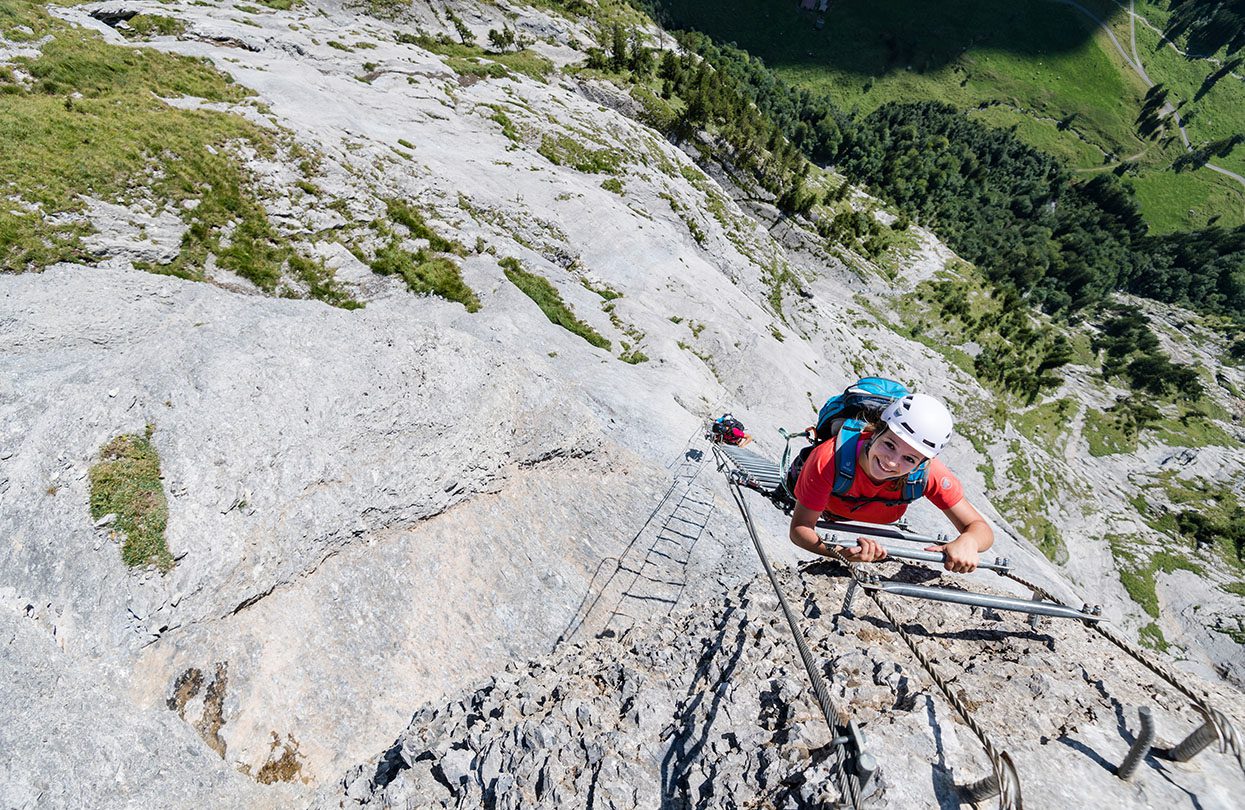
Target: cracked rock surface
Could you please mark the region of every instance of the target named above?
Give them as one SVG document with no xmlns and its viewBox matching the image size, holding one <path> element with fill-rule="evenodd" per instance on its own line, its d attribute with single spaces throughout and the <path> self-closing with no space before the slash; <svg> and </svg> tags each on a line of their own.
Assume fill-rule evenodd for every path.
<svg viewBox="0 0 1245 810">
<path fill-rule="evenodd" d="M 611 635 L 564 646 L 552 655 L 516 664 L 450 699 L 421 707 L 384 754 L 349 771 L 337 785 L 322 787 L 316 808 L 447 807 L 741 807 L 805 808 L 839 806 L 831 739 L 768 580 L 760 577 L 705 605 Z M 1182 697 L 1106 641 L 1074 622 L 1047 620 L 1034 627 L 1015 615 L 882 597 L 916 645 L 926 653 L 959 702 L 1016 763 L 1026 807 L 1074 807 L 1090 795 L 1109 796 L 1113 808 L 1233 807 L 1242 779 L 1232 758 L 1214 754 L 1185 765 L 1147 756 L 1138 777 L 1126 784 L 1113 774 L 1138 730 L 1137 706 L 1152 708 L 1161 745 L 1173 743 L 1201 722 Z M 881 766 L 867 793 L 875 807 L 958 807 L 956 786 L 973 782 L 991 771 L 981 745 L 875 605 L 858 594 L 851 617 L 838 614 L 846 588 L 842 568 L 815 562 L 779 577 L 838 711 L 849 711 Z M 934 571 L 889 563 L 896 579 L 944 584 Z M 1232 692 L 1191 680 L 1187 685 L 1206 689 L 1240 721 Z"/>
<path fill-rule="evenodd" d="M 226 3 L 128 1 L 56 7 L 53 13 L 119 46 L 153 48 L 206 59 L 257 95 L 234 107 L 189 97 L 163 99 L 171 108 L 228 110 L 277 134 L 273 153 L 238 152 L 276 231 L 325 264 L 363 309 L 274 297 L 210 261 L 202 284 L 134 269 L 176 254 L 186 227 L 174 205 L 88 200 L 80 214 L 97 266 L 59 265 L 39 274 L 0 277 L 0 807 L 267 806 L 813 807 L 835 802 L 826 733 L 751 545 L 700 437 L 705 420 L 730 409 L 747 423 L 763 456 L 783 452 L 774 426 L 801 427 L 824 398 L 868 369 L 946 398 L 964 424 L 989 424 L 990 397 L 973 378 L 893 321 L 885 301 L 959 261 L 929 233 L 916 228 L 896 279 L 836 250 L 685 143 L 680 148 L 635 119 L 636 101 L 613 83 L 558 72 L 547 78 L 466 76 L 401 34 L 457 35 L 442 10 L 451 6 L 483 42 L 490 28 L 515 27 L 557 68 L 581 61 L 592 27 L 547 9 L 469 0 L 416 4 L 383 21 L 336 0 L 306 0 L 285 11 Z M 1138 781 L 1125 785 L 1110 775 L 1135 727 L 1136 705 L 1153 705 L 1162 738 L 1176 740 L 1198 721 L 1146 672 L 1075 627 L 902 603 L 893 608 L 1019 763 L 1029 807 L 1073 807 L 1091 795 L 1124 807 L 1231 807 L 1245 782 L 1218 753 L 1181 767 L 1148 759 Z M 1127 629 L 1150 621 L 1124 590 L 1104 533 L 1145 531 L 1128 475 L 1142 466 L 1240 483 L 1241 455 L 1232 449 L 1147 446 L 1135 453 L 1090 459 L 1077 444 L 1049 452 L 1010 426 L 979 448 L 959 436 L 945 455 L 999 535 L 994 552 L 1073 605 L 1090 598 Z M 953 787 L 987 772 L 979 745 L 878 614 L 858 598 L 858 618 L 836 617 L 843 580 L 817 565 L 797 575 L 784 514 L 759 504 L 755 519 L 837 700 L 862 722 L 882 765 L 874 790 L 883 807 L 953 807 Z M 90 516 L 88 471 L 109 440 L 150 426 L 162 468 L 173 571 L 125 568 L 115 518 Z M 1156 575 L 1161 628 L 1183 670 L 1240 681 L 1245 649 L 1209 626 L 1242 610 L 1214 569 Z M 461 271 L 481 310 L 410 293 L 398 278 L 372 272 L 362 251 L 391 198 L 408 202 L 438 234 L 462 243 Z M 1073 552 L 1064 566 L 1049 562 L 985 495 L 987 464 L 1009 499 L 1009 463 L 1018 457 L 1069 484 L 1052 512 Z M 614 345 L 607 352 L 556 325 L 503 274 L 499 259 L 515 257 Z M 621 193 L 541 153 L 546 138 L 613 150 Z M 137 12 L 174 16 L 185 32 L 133 43 L 111 26 Z M 1117 392 L 1083 372 L 1057 394 L 1105 408 Z M 932 534 L 948 529 L 940 513 L 917 505 L 911 528 Z M 36 55 L 43 42 L 1 42 L 0 62 Z M 1029 596 L 991 574 L 955 580 Z M 1240 693 L 1215 686 L 1219 706 L 1240 707 Z M 884 220 L 883 206 L 854 190 L 852 200 Z M 649 360 L 623 362 L 624 342 Z M 298 167 L 294 144 L 316 159 Z M 796 281 L 775 286 L 780 265 Z"/>
</svg>

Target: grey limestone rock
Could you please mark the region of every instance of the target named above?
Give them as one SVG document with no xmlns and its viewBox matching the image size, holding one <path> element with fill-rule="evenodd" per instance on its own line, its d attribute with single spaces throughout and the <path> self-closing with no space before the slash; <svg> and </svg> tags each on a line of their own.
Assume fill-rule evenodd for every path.
<svg viewBox="0 0 1245 810">
<path fill-rule="evenodd" d="M 185 225 L 176 211 L 89 201 L 76 221 L 94 226 L 99 265 L 0 278 L 0 613 L 8 678 L 0 689 L 0 804 L 18 806 L 291 806 L 314 799 L 323 805 L 574 807 L 649 807 L 669 802 L 796 807 L 833 802 L 823 732 L 781 616 L 699 435 L 705 418 L 730 409 L 755 428 L 758 451 L 775 458 L 783 448 L 769 427 L 798 421 L 866 366 L 948 398 L 962 419 L 988 424 L 988 394 L 938 352 L 903 335 L 885 300 L 946 269 L 955 257 L 924 230 L 893 285 L 857 272 L 792 220 L 768 229 L 773 207 L 637 122 L 631 99 L 600 83 L 459 77 L 443 58 L 397 36 L 413 30 L 454 35 L 441 7 L 414 3 L 386 21 L 334 0 L 315 0 L 235 23 L 213 5 L 108 2 L 53 11 L 119 45 L 127 42 L 103 21 L 139 11 L 177 16 L 188 32 L 142 45 L 209 60 L 257 95 L 234 108 L 191 98 L 164 99 L 171 108 L 228 110 L 276 133 L 276 155 L 236 154 L 261 187 L 273 227 L 326 264 L 366 308 L 348 313 L 313 301 L 272 298 L 209 263 L 207 284 L 147 275 L 131 265 L 170 259 Z M 1032 628 L 1004 615 L 946 609 L 903 614 L 1017 758 L 1036 805 L 1071 806 L 1086 795 L 1109 796 L 1122 807 L 1179 806 L 1191 792 L 1204 807 L 1229 806 L 1241 785 L 1231 773 L 1151 762 L 1140 786 L 1120 785 L 1110 774 L 1132 706 L 1154 701 L 1162 735 L 1175 739 L 1197 722 L 1182 703 L 1129 661 L 1054 621 Z M 876 785 L 882 804 L 925 807 L 952 802 L 952 786 L 986 772 L 979 746 L 863 599 L 856 618 L 837 615 L 842 582 L 816 567 L 797 574 L 783 514 L 758 509 L 756 519 L 836 698 L 860 717 L 884 764 Z M 1230 483 L 1241 477 L 1237 451 L 1144 445 L 1136 453 L 1091 458 L 1074 443 L 1054 453 L 1010 427 L 978 449 L 961 440 L 947 454 L 971 492 L 985 493 L 984 463 L 994 464 L 1000 500 L 1011 497 L 1010 448 L 1075 493 L 1052 512 L 1073 552 L 1063 568 L 1051 564 L 984 498 L 972 497 L 1000 530 L 996 551 L 1069 602 L 1087 592 L 1131 627 L 1148 620 L 1125 593 L 1103 533 L 1150 531 L 1132 506 L 1128 474 L 1144 464 Z M 162 462 L 174 571 L 125 570 L 108 520 L 90 517 L 88 472 L 104 442 L 149 425 Z M 465 246 L 461 272 L 483 303 L 477 314 L 373 273 L 346 245 L 396 197 L 409 201 Z M 1156 576 L 1162 629 L 1195 671 L 1238 673 L 1245 656 L 1224 632 L 1242 602 L 1208 578 L 1184 570 Z M 558 13 L 516 5 L 451 1 L 478 36 L 511 22 L 558 66 L 578 60 L 593 32 Z M 614 343 L 607 352 L 554 325 L 500 270 L 505 256 L 546 277 L 577 315 Z M 620 151 L 619 192 L 540 153 L 545 136 L 581 139 Z M 1119 392 L 1074 368 L 1060 395 L 1105 410 Z M 786 262 L 795 280 L 772 305 L 771 261 Z M 35 56 L 43 43 L 3 41 L 0 61 Z M 946 531 L 943 516 L 913 508 L 914 530 Z M 290 143 L 317 155 L 311 193 Z M 619 359 L 623 340 L 650 358 L 634 366 Z M 956 581 L 1003 588 L 991 574 Z M 1212 348 L 1186 347 L 1213 368 Z M 329 41 L 374 45 L 344 52 Z"/>
<path fill-rule="evenodd" d="M 396 770 L 367 764 L 354 771 L 348 795 L 322 788 L 317 807 L 387 807 L 412 794 L 444 807 L 481 802 L 502 807 L 563 807 L 575 802 L 560 787 L 594 796 L 594 807 L 677 806 L 694 800 L 733 806 L 830 807 L 840 800 L 829 734 L 789 640 L 761 656 L 754 627 L 771 625 L 772 615 L 758 610 L 750 595 L 770 586 L 762 579 L 747 584 L 722 600 L 635 626 L 622 639 L 602 638 L 562 648 L 520 670 L 519 678 L 488 682 L 441 709 L 420 708 L 385 760 L 398 750 L 407 766 Z M 1194 793 L 1200 806 L 1230 807 L 1238 778 L 1227 761 L 1190 769 L 1150 758 L 1154 778 L 1132 784 L 1118 780 L 1100 764 L 1118 760 L 1129 744 L 1116 722 L 1135 705 L 1155 705 L 1144 669 L 1074 623 L 1057 623 L 1035 639 L 1022 619 L 1009 615 L 983 620 L 954 607 L 893 603 L 918 644 L 935 655 L 941 676 L 953 678 L 959 698 L 1019 765 L 1026 806 L 1062 806 L 1087 782 L 1114 806 L 1145 808 L 1183 806 Z M 867 744 L 882 765 L 872 791 L 877 806 L 935 806 L 987 770 L 980 748 L 923 671 L 873 606 L 866 605 L 836 630 L 810 621 L 803 628 L 813 649 L 840 663 L 829 675 L 831 687 L 865 733 Z M 842 597 L 843 579 L 815 565 L 782 575 L 783 587 L 827 603 Z M 1181 700 L 1163 700 L 1155 708 L 1161 727 L 1186 730 L 1199 720 Z M 633 684 L 642 682 L 658 733 L 647 732 L 628 718 Z M 868 686 L 852 673 L 867 673 L 891 696 L 888 700 L 862 699 Z M 379 773 L 362 791 L 357 774 Z M 768 683 L 763 692 L 726 686 Z M 1023 664 L 1036 643 L 1046 654 Z M 668 663 L 658 663 L 657 650 L 674 654 Z M 594 722 L 581 723 L 586 708 Z M 509 707 L 527 704 L 527 713 Z"/>
</svg>

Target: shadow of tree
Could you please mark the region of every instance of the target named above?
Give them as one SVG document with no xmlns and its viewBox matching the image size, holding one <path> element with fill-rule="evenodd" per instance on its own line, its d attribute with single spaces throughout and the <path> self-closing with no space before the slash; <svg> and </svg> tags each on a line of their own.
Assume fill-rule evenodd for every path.
<svg viewBox="0 0 1245 810">
<path fill-rule="evenodd" d="M 1022 3 L 999 3 L 988 0 L 940 0 L 937 4 L 920 0 L 894 0 L 884 3 L 861 0 L 832 0 L 823 16 L 802 10 L 794 3 L 785 4 L 764 0 L 722 0 L 713 4 L 689 0 L 648 0 L 668 29 L 696 29 L 723 42 L 733 42 L 776 69 L 825 67 L 866 77 L 880 77 L 900 71 L 927 72 L 958 64 L 975 52 L 1005 52 L 1033 58 L 1077 51 L 1092 37 L 1097 25 L 1082 12 L 1067 5 L 1044 2 Z M 824 16 L 824 25 L 817 29 L 816 17 Z M 1116 7 L 1111 16 L 1124 13 Z"/>
</svg>

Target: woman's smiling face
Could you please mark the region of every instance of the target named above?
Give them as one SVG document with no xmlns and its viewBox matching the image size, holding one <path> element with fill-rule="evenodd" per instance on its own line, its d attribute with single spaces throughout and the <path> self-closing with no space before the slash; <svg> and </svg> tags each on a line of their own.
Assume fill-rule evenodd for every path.
<svg viewBox="0 0 1245 810">
<path fill-rule="evenodd" d="M 865 473 L 875 481 L 883 481 L 907 476 L 925 459 L 907 444 L 899 439 L 894 434 L 887 430 L 875 436 L 870 442 L 865 454 Z"/>
</svg>

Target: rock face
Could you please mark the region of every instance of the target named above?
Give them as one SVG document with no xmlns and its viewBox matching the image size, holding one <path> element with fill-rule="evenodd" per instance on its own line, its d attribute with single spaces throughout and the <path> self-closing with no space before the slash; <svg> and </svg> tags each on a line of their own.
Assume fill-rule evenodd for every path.
<svg viewBox="0 0 1245 810">
<path fill-rule="evenodd" d="M 134 695 L 156 707 L 166 702 L 189 671 L 222 672 L 221 687 L 231 702 L 221 744 L 240 745 L 231 728 L 252 709 L 269 726 L 255 730 L 254 767 L 263 765 L 270 734 L 291 732 L 271 715 L 280 694 L 293 714 L 314 710 L 309 688 L 353 740 L 341 692 L 323 687 L 372 653 L 409 674 L 410 657 L 394 654 L 398 642 L 428 659 L 413 698 L 426 699 L 485 661 L 495 665 L 560 631 L 577 589 L 567 591 L 617 541 L 604 512 L 595 521 L 576 507 L 586 486 L 608 486 L 614 505 L 634 513 L 650 503 L 661 483 L 649 464 L 618 449 L 606 453 L 588 431 L 595 419 L 585 408 L 558 396 L 535 369 L 434 323 L 451 305 L 427 302 L 427 318 L 394 317 L 380 301 L 356 316 L 315 304 L 296 314 L 281 302 L 250 297 L 242 311 L 228 292 L 139 273 L 58 270 L 16 279 L 7 289 L 10 347 L 6 378 L 28 380 L 25 390 L 5 403 L 5 570 L 22 577 L 6 587 L 6 602 L 38 605 L 67 652 L 114 666 L 134 665 Z M 152 423 L 170 502 L 169 544 L 178 564 L 169 577 L 125 571 L 106 526 L 94 527 L 87 513 L 87 468 L 111 436 L 140 430 Z M 450 638 L 458 628 L 443 611 L 480 611 L 487 630 Z M 365 623 L 377 626 L 369 643 L 353 650 L 330 641 L 340 629 L 342 642 Z M 316 744 L 336 756 L 352 756 L 350 744 L 340 738 Z M 358 674 L 372 699 L 378 672 L 362 668 Z M 312 668 L 289 677 L 272 677 L 297 660 Z M 413 537 L 408 528 L 450 510 Z M 452 510 L 471 495 L 482 495 L 470 510 Z M 320 763 L 317 747 L 304 744 L 304 756 Z M 41 384 L 39 367 L 60 369 Z M 563 607 L 549 611 L 541 592 Z"/>
<path fill-rule="evenodd" d="M 241 154 L 275 229 L 327 264 L 365 308 L 346 312 L 314 301 L 263 297 L 252 284 L 215 267 L 204 284 L 136 271 L 133 262 L 161 262 L 179 245 L 184 224 L 161 204 L 93 201 L 81 215 L 100 230 L 87 243 L 101 263 L 0 278 L 0 660 L 0 805 L 22 807 L 352 806 L 811 806 L 830 801 L 824 733 L 751 547 L 700 438 L 705 419 L 730 409 L 751 427 L 763 454 L 782 452 L 771 426 L 802 427 L 820 401 L 867 369 L 914 382 L 976 419 L 988 397 L 971 377 L 887 326 L 883 280 L 829 255 L 816 237 L 756 199 L 741 209 L 726 171 L 705 167 L 632 118 L 636 103 L 610 82 L 464 75 L 411 41 L 411 31 L 452 32 L 439 6 L 415 4 L 395 23 L 328 1 L 281 11 L 113 2 L 55 12 L 124 45 L 105 22 L 141 11 L 176 16 L 186 31 L 146 45 L 208 59 L 259 96 L 232 111 L 283 133 L 317 159 L 312 197 L 284 142 L 274 155 Z M 1144 672 L 1069 626 L 1033 631 L 1013 620 L 914 608 L 906 614 L 1017 756 L 1031 806 L 1073 805 L 1089 789 L 1124 806 L 1180 807 L 1190 792 L 1203 807 L 1229 806 L 1239 773 L 1148 762 L 1145 780 L 1123 786 L 1103 764 L 1118 761 L 1132 706 L 1155 702 L 1161 734 L 1179 736 L 1196 721 Z M 834 619 L 842 581 L 818 567 L 783 579 L 843 704 L 862 720 L 883 764 L 876 795 L 890 806 L 949 805 L 951 785 L 985 774 L 981 752 L 876 615 Z M 173 572 L 125 569 L 112 524 L 90 518 L 88 471 L 109 439 L 150 426 L 162 464 Z M 1068 521 L 1086 534 L 1066 570 L 1050 564 L 984 500 L 983 453 L 960 441 L 947 456 L 1000 534 L 995 550 L 1054 593 L 1079 605 L 1079 587 L 1101 597 L 1112 619 L 1135 615 L 1102 543 L 1098 508 L 1069 502 Z M 420 208 L 433 229 L 460 242 L 462 275 L 482 302 L 478 314 L 373 273 L 356 253 L 394 197 Z M 451 3 L 479 38 L 508 23 L 541 40 L 532 47 L 558 67 L 579 59 L 591 26 L 538 9 Z M 1187 645 L 1190 670 L 1240 667 L 1241 652 L 1199 644 L 1200 604 L 1230 616 L 1231 595 L 1197 600 L 1198 583 L 1162 578 L 1163 602 L 1181 608 L 1163 629 Z M 506 278 L 498 259 L 514 258 L 549 281 L 579 318 L 613 342 L 608 352 L 555 325 Z M 543 154 L 566 138 L 618 153 L 618 189 Z M 950 252 L 920 231 L 897 288 L 942 271 Z M 759 506 L 757 524 L 780 569 L 795 565 L 783 514 Z M 1213 448 L 1178 464 L 1187 469 L 1237 463 Z M 1101 489 L 1101 512 L 1131 508 L 1119 483 Z M 942 515 L 913 508 L 914 529 L 945 531 Z M 39 43 L 0 44 L 0 59 L 34 55 Z M 1085 478 L 1100 485 L 1131 463 L 1115 459 Z M 194 110 L 203 100 L 179 97 L 168 104 Z"/>
<path fill-rule="evenodd" d="M 350 771 L 339 785 L 322 788 L 317 807 L 635 807 L 698 806 L 835 807 L 831 736 L 814 699 L 768 580 L 762 576 L 699 608 L 638 626 L 618 638 L 601 638 L 563 647 L 555 655 L 515 665 L 445 703 L 422 707 L 386 753 Z M 1050 621 L 1035 628 L 1011 614 L 888 601 L 890 607 L 994 741 L 1017 764 L 1026 807 L 1075 807 L 1089 795 L 1110 796 L 1111 807 L 1233 807 L 1240 776 L 1232 759 L 1212 754 L 1189 766 L 1147 757 L 1140 777 L 1127 784 L 1113 774 L 1139 728 L 1136 706 L 1152 707 L 1160 736 L 1176 740 L 1201 721 L 1172 689 L 1156 685 L 1145 669 L 1076 623 Z M 846 590 L 841 568 L 818 562 L 781 578 L 791 603 L 803 606 L 802 628 L 836 704 L 849 710 L 881 764 L 867 795 L 875 807 L 958 806 L 955 789 L 990 772 L 980 744 L 933 685 L 875 605 L 859 596 L 852 617 L 836 613 Z M 887 571 L 896 579 L 930 580 L 922 568 Z"/>
<path fill-rule="evenodd" d="M 232 769 L 223 767 L 220 759 L 191 728 L 169 712 L 139 712 L 125 694 L 125 677 L 97 667 L 85 667 L 60 647 L 61 639 L 50 631 L 49 619 L 33 604 L 16 609 L 9 599 L 0 611 L 0 675 L 5 699 L 0 700 L 0 747 L 4 751 L 0 779 L 0 799 L 6 808 L 83 807 L 102 808 L 219 806 L 223 796 L 234 806 L 280 808 L 299 800 L 299 794 L 288 785 L 263 786 Z"/>
</svg>

